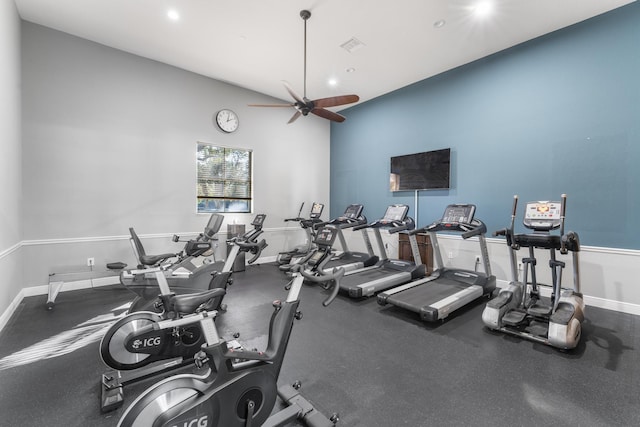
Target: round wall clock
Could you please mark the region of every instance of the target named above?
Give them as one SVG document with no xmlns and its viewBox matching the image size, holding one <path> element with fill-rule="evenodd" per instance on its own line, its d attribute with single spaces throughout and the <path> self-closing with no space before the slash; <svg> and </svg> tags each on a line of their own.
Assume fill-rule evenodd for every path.
<svg viewBox="0 0 640 427">
<path fill-rule="evenodd" d="M 231 133 L 237 130 L 239 125 L 239 120 L 237 115 L 234 111 L 227 109 L 222 109 L 216 113 L 215 118 L 215 122 L 219 129 L 226 133 Z"/>
</svg>

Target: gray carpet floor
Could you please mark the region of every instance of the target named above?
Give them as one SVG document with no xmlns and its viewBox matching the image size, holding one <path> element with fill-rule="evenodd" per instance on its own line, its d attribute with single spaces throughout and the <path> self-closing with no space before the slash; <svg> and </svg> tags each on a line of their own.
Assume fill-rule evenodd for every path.
<svg viewBox="0 0 640 427">
<path fill-rule="evenodd" d="M 490 332 L 482 326 L 481 315 L 485 299 L 454 314 L 443 323 L 427 324 L 420 322 L 416 315 L 393 307 L 380 307 L 374 298 L 355 300 L 341 294 L 330 307 L 321 307 L 327 291 L 306 285 L 301 294 L 303 317 L 294 327 L 280 378 L 281 384 L 301 380 L 303 394 L 325 414 L 339 412 L 342 426 L 364 427 L 381 426 L 640 426 L 640 317 L 587 306 L 582 343 L 572 352 L 563 352 L 531 342 Z M 107 414 L 100 413 L 100 375 L 106 369 L 98 354 L 99 341 L 106 328 L 124 311 L 133 294 L 118 286 L 60 293 L 54 311 L 45 310 L 46 296 L 25 298 L 0 336 L 0 426 L 115 426 L 124 407 Z M 264 264 L 237 273 L 225 299 L 229 309 L 216 322 L 225 338 L 239 331 L 239 340 L 246 348 L 264 348 L 273 299 L 284 298 L 286 278 L 272 264 Z M 156 379 L 125 387 L 125 406 Z"/>
</svg>

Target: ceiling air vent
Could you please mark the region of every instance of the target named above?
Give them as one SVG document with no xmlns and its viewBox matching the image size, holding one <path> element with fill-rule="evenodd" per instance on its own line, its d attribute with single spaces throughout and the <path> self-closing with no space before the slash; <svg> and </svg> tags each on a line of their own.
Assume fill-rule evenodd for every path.
<svg viewBox="0 0 640 427">
<path fill-rule="evenodd" d="M 361 42 L 361 41 L 354 37 L 353 37 L 339 46 L 341 47 L 350 53 L 352 53 L 360 49 L 365 46 L 365 44 Z"/>
</svg>

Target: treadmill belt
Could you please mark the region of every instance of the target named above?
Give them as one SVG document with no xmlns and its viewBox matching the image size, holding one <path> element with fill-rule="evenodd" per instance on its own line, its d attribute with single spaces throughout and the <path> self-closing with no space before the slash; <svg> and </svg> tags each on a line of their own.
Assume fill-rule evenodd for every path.
<svg viewBox="0 0 640 427">
<path fill-rule="evenodd" d="M 389 297 L 387 302 L 414 312 L 419 313 L 423 307 L 432 305 L 460 291 L 467 289 L 471 286 L 460 282 L 443 277 L 409 289 Z"/>
</svg>

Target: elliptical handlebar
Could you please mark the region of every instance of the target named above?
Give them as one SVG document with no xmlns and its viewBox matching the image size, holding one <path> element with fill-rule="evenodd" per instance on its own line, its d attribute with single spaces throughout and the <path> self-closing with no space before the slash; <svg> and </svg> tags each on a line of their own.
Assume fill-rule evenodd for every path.
<svg viewBox="0 0 640 427">
<path fill-rule="evenodd" d="M 566 242 L 564 236 L 565 236 L 564 230 L 565 226 L 566 199 L 567 198 L 566 194 L 561 194 L 561 202 L 560 223 L 561 221 L 560 230 L 560 235 L 564 237 L 561 239 L 561 244 L 560 253 L 563 254 L 569 253 L 566 247 Z"/>
<path fill-rule="evenodd" d="M 513 238 L 509 239 L 515 234 L 515 221 L 517 210 L 518 199 L 518 195 L 514 195 L 514 198 L 510 223 L 510 226 L 508 230 L 504 229 L 509 233 L 505 234 L 508 240 L 511 240 L 511 242 L 507 242 L 513 249 L 518 250 L 519 246 Z"/>
</svg>

